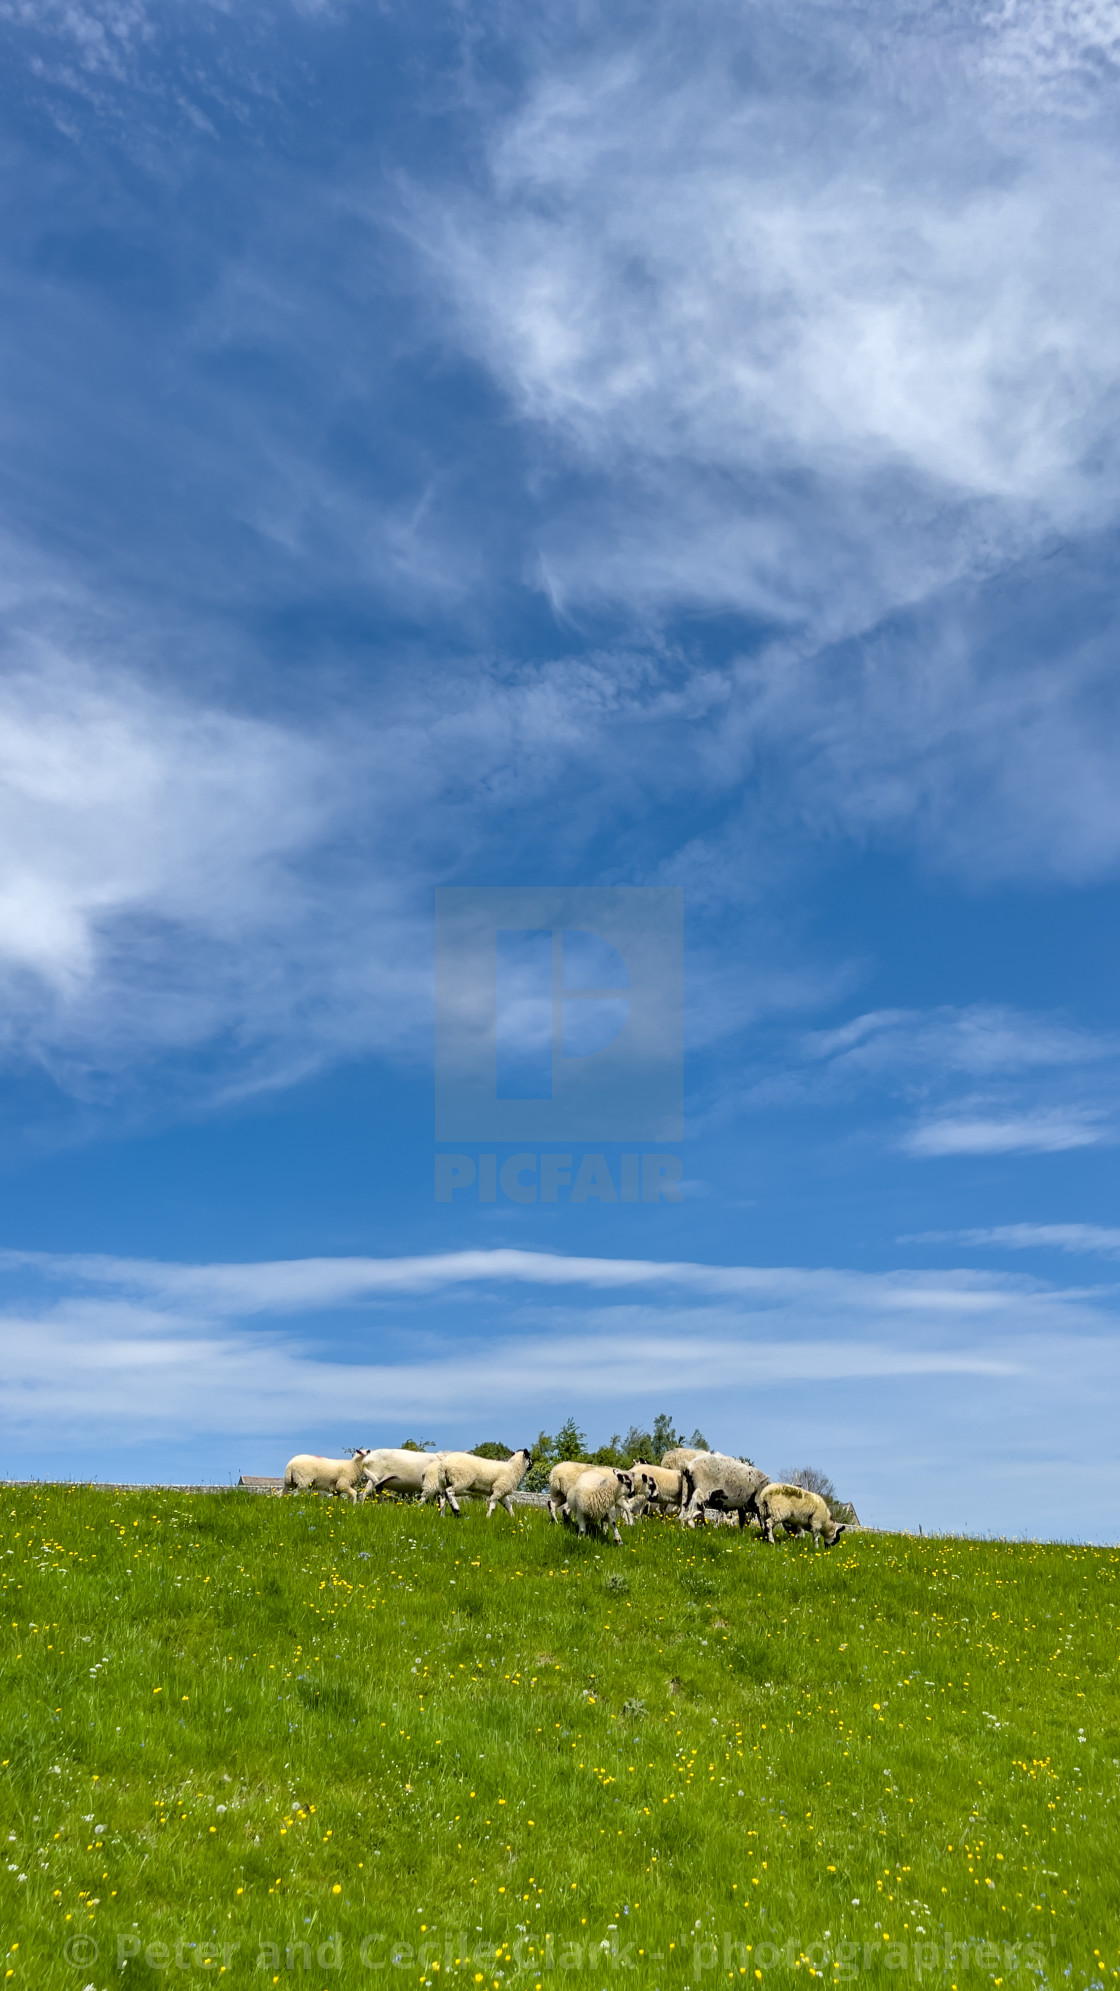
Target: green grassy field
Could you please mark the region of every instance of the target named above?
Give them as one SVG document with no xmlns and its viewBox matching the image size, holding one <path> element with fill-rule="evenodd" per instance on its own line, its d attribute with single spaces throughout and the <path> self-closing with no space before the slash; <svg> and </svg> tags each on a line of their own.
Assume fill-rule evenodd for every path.
<svg viewBox="0 0 1120 1991">
<path fill-rule="evenodd" d="M 651 1521 L 626 1532 L 624 1548 L 577 1539 L 531 1508 L 487 1522 L 476 1505 L 459 1522 L 408 1506 L 49 1488 L 7 1491 L 2 1503 L 4 1944 L 12 1987 L 158 1985 L 200 1973 L 243 1985 L 594 1986 L 678 1987 L 815 1977 L 841 1982 L 1105 1986 L 1120 1969 L 1118 1551 L 850 1532 L 833 1551 Z"/>
</svg>

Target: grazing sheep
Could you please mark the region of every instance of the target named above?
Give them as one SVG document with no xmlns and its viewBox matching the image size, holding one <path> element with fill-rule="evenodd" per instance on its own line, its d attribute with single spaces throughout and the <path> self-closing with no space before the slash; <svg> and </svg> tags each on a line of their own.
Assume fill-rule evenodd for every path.
<svg viewBox="0 0 1120 1991">
<path fill-rule="evenodd" d="M 335 1496 L 344 1496 L 356 1505 L 359 1497 L 358 1489 L 363 1481 L 367 1459 L 371 1456 L 369 1448 L 357 1448 L 349 1459 L 333 1459 L 307 1454 L 296 1455 L 289 1461 L 284 1474 L 283 1492 L 293 1494 L 308 1490 L 326 1491 Z"/>
<path fill-rule="evenodd" d="M 588 1468 L 586 1461 L 567 1460 L 556 1463 L 550 1470 L 548 1508 L 550 1521 L 554 1523 L 564 1506 L 569 1491 L 576 1481 Z"/>
<path fill-rule="evenodd" d="M 631 1470 L 634 1474 L 641 1474 L 654 1490 L 650 1494 L 636 1493 L 630 1504 L 630 1513 L 641 1513 L 651 1506 L 663 1511 L 679 1511 L 684 1495 L 683 1472 L 660 1466 L 656 1466 L 642 1459 L 632 1461 Z"/>
<path fill-rule="evenodd" d="M 607 1467 L 586 1467 L 570 1487 L 562 1513 L 563 1518 L 576 1524 L 581 1535 L 586 1535 L 589 1526 L 601 1524 L 604 1534 L 612 1527 L 615 1545 L 622 1545 L 617 1523 L 620 1518 L 633 1520 L 627 1511 L 626 1503 L 643 1483 L 649 1485 L 642 1475 Z"/>
<path fill-rule="evenodd" d="M 368 1455 L 365 1469 L 366 1491 L 375 1495 L 383 1491 L 397 1493 L 416 1493 L 426 1500 L 435 1490 L 435 1470 L 441 1455 L 400 1448 L 377 1448 Z"/>
<path fill-rule="evenodd" d="M 744 1526 L 748 1515 L 755 1514 L 755 1493 L 768 1484 L 766 1474 L 752 1464 L 717 1454 L 700 1454 L 683 1468 L 684 1500 L 681 1509 L 681 1520 L 686 1525 L 693 1526 L 706 1506 L 737 1515 L 740 1529 Z"/>
<path fill-rule="evenodd" d="M 455 1516 L 459 1515 L 458 1498 L 466 1494 L 486 1495 L 489 1499 L 487 1518 L 491 1518 L 496 1506 L 501 1505 L 512 1515 L 513 1511 L 512 1494 L 520 1485 L 532 1463 L 532 1455 L 528 1448 L 522 1448 L 505 1461 L 498 1461 L 463 1452 L 450 1452 L 440 1455 L 432 1489 L 438 1495 L 441 1514 L 449 1502 Z M 429 1497 L 427 1486 L 423 1497 Z"/>
<path fill-rule="evenodd" d="M 758 1490 L 754 1498 L 754 1510 L 762 1523 L 766 1541 L 774 1545 L 774 1526 L 780 1523 L 789 1535 L 812 1531 L 815 1549 L 819 1549 L 822 1533 L 827 1547 L 831 1547 L 845 1531 L 846 1524 L 834 1520 L 822 1495 L 795 1486 L 779 1483 L 767 1483 Z"/>
<path fill-rule="evenodd" d="M 675 1447 L 663 1453 L 661 1464 L 664 1468 L 680 1470 L 695 1458 L 707 1455 L 700 1448 L 686 1447 Z"/>
</svg>

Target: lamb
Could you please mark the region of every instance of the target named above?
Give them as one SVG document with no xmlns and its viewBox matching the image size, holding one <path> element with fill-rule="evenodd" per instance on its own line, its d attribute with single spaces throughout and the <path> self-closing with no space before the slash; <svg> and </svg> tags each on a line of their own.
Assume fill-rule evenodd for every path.
<svg viewBox="0 0 1120 1991">
<path fill-rule="evenodd" d="M 782 1483 L 767 1483 L 758 1490 L 754 1498 L 754 1510 L 762 1523 L 766 1541 L 774 1545 L 774 1526 L 780 1523 L 789 1535 L 812 1531 L 815 1549 L 819 1549 L 822 1533 L 827 1547 L 832 1547 L 845 1531 L 846 1524 L 834 1520 L 823 1497 L 806 1489 Z"/>
<path fill-rule="evenodd" d="M 348 1498 L 353 1505 L 357 1503 L 367 1461 L 371 1454 L 369 1448 L 357 1448 L 349 1459 L 333 1459 L 307 1454 L 296 1455 L 287 1464 L 284 1475 L 283 1492 L 293 1494 L 308 1490 L 326 1491 L 335 1496 Z"/>
<path fill-rule="evenodd" d="M 532 1455 L 528 1448 L 522 1448 L 505 1461 L 487 1459 L 465 1452 L 450 1452 L 440 1455 L 430 1490 L 438 1494 L 441 1515 L 449 1503 L 455 1516 L 459 1516 L 458 1498 L 466 1493 L 489 1496 L 487 1520 L 500 1503 L 512 1516 L 513 1511 L 512 1494 L 520 1485 L 532 1463 Z M 427 1498 L 429 1490 L 426 1486 L 423 1498 Z"/>
<path fill-rule="evenodd" d="M 615 1545 L 622 1545 L 617 1523 L 620 1518 L 632 1520 L 625 1503 L 643 1486 L 648 1489 L 652 1483 L 644 1475 L 606 1467 L 585 1467 L 569 1489 L 562 1517 L 575 1523 L 581 1535 L 586 1535 L 589 1525 L 601 1524 L 604 1534 L 612 1527 Z"/>
<path fill-rule="evenodd" d="M 756 1512 L 754 1498 L 757 1490 L 768 1485 L 767 1475 L 752 1464 L 718 1454 L 701 1453 L 683 1468 L 684 1500 L 681 1509 L 681 1520 L 686 1525 L 693 1526 L 706 1506 L 737 1515 L 739 1527 L 743 1527 L 748 1516 Z"/>
<path fill-rule="evenodd" d="M 366 1485 L 365 1493 L 371 1492 L 376 1496 L 381 1491 L 419 1494 L 422 1500 L 430 1498 L 435 1489 L 436 1468 L 441 1455 L 401 1448 L 377 1448 L 368 1455 L 365 1468 Z"/>
<path fill-rule="evenodd" d="M 654 1465 L 642 1459 L 632 1461 L 631 1472 L 643 1475 L 654 1491 L 647 1495 L 643 1493 L 636 1494 L 630 1505 L 631 1513 L 640 1512 L 651 1506 L 665 1510 L 679 1510 L 684 1496 L 683 1476 L 681 1471 Z"/>
</svg>

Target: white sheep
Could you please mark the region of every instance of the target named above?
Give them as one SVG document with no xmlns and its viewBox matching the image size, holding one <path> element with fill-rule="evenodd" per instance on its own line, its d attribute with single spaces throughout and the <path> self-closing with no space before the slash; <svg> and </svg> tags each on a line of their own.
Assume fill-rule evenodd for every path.
<svg viewBox="0 0 1120 1991">
<path fill-rule="evenodd" d="M 765 1483 L 754 1496 L 754 1509 L 762 1523 L 766 1541 L 774 1545 L 774 1526 L 780 1523 L 788 1534 L 813 1533 L 814 1549 L 819 1549 L 822 1533 L 827 1547 L 832 1547 L 845 1531 L 846 1524 L 834 1520 L 824 1499 L 817 1493 L 792 1485 L 780 1483 Z"/>
<path fill-rule="evenodd" d="M 685 1447 L 675 1447 L 663 1453 L 661 1464 L 664 1468 L 681 1470 L 694 1459 L 703 1455 L 703 1448 Z"/>
<path fill-rule="evenodd" d="M 434 1490 L 438 1495 L 441 1514 L 449 1503 L 455 1516 L 459 1514 L 458 1500 L 461 1496 L 472 1494 L 489 1496 L 487 1519 L 500 1503 L 512 1516 L 513 1510 L 512 1495 L 520 1486 L 533 1460 L 529 1448 L 521 1448 L 505 1461 L 498 1461 L 463 1452 L 450 1452 L 440 1455 L 436 1469 Z"/>
<path fill-rule="evenodd" d="M 652 1506 L 664 1511 L 679 1511 L 684 1495 L 684 1485 L 682 1471 L 655 1465 L 638 1458 L 631 1463 L 631 1471 L 636 1474 L 641 1473 L 653 1488 L 651 1493 L 638 1492 L 630 1503 L 630 1513 L 639 1513 Z"/>
<path fill-rule="evenodd" d="M 581 1535 L 586 1535 L 589 1526 L 601 1525 L 605 1535 L 611 1527 L 616 1545 L 622 1545 L 617 1523 L 619 1519 L 631 1520 L 626 1503 L 643 1484 L 648 1488 L 652 1483 L 628 1471 L 604 1467 L 586 1467 L 570 1487 L 561 1517 L 573 1522 Z"/>
<path fill-rule="evenodd" d="M 548 1508 L 551 1523 L 555 1522 L 566 1501 L 568 1492 L 575 1482 L 588 1468 L 586 1461 L 567 1460 L 556 1463 L 550 1470 Z"/>
<path fill-rule="evenodd" d="M 417 1451 L 407 1448 L 377 1448 L 368 1455 L 365 1468 L 366 1492 L 418 1493 L 422 1499 L 430 1498 L 436 1490 L 436 1469 L 441 1455 Z"/>
<path fill-rule="evenodd" d="M 744 1526 L 748 1516 L 755 1513 L 755 1493 L 768 1484 L 767 1475 L 752 1464 L 714 1453 L 700 1453 L 683 1468 L 684 1500 L 681 1509 L 681 1521 L 691 1527 L 707 1507 L 737 1514 L 740 1529 Z"/>
<path fill-rule="evenodd" d="M 293 1494 L 308 1490 L 324 1491 L 336 1496 L 345 1497 L 356 1504 L 359 1497 L 358 1489 L 363 1480 L 367 1461 L 371 1454 L 368 1448 L 357 1448 L 349 1459 L 333 1459 L 307 1454 L 296 1455 L 289 1461 L 284 1474 L 283 1492 Z"/>
</svg>

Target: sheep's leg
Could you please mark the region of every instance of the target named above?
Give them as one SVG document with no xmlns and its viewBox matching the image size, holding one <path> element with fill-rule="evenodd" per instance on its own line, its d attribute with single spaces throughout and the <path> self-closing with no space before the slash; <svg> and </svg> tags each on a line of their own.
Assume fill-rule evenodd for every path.
<svg viewBox="0 0 1120 1991">
<path fill-rule="evenodd" d="M 557 1505 L 550 1496 L 548 1503 L 548 1510 L 550 1523 L 555 1524 L 557 1519 Z"/>
<path fill-rule="evenodd" d="M 774 1523 L 773 1518 L 768 1516 L 764 1522 L 764 1537 L 768 1544 L 775 1545 L 774 1534 Z"/>
<path fill-rule="evenodd" d="M 457 1519 L 461 1517 L 461 1512 L 456 1495 L 455 1489 L 449 1484 L 445 1490 L 446 1499 L 446 1503 L 449 1504 L 454 1515 Z"/>
</svg>

